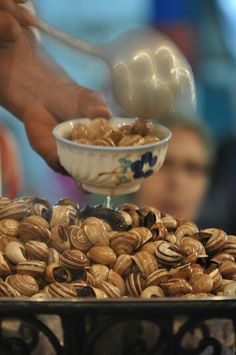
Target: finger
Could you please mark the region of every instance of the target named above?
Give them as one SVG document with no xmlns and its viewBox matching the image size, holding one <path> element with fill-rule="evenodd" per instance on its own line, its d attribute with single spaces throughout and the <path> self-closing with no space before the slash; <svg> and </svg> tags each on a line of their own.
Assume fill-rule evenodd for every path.
<svg viewBox="0 0 236 355">
<path fill-rule="evenodd" d="M 25 26 L 32 25 L 34 22 L 33 17 L 30 13 L 29 11 L 18 5 L 12 0 L 0 0 L 0 10 L 6 11 L 10 12 L 12 16 L 14 16 L 17 21 L 23 26 Z"/>
<path fill-rule="evenodd" d="M 100 117 L 109 118 L 112 114 L 105 101 L 102 95 L 98 92 L 83 88 L 78 94 L 77 101 L 77 110 L 81 111 L 81 114 L 86 117 L 93 118 Z"/>
<path fill-rule="evenodd" d="M 67 120 L 72 118 L 87 117 L 93 118 L 98 117 L 103 117 L 108 118 L 111 116 L 111 112 L 105 102 L 100 93 L 85 88 L 72 83 L 55 87 L 55 86 L 51 89 L 51 94 L 46 97 L 46 105 L 50 112 L 51 112 L 62 120 Z"/>
<path fill-rule="evenodd" d="M 21 28 L 17 21 L 16 20 L 9 12 L 0 10 L 0 38 L 7 41 L 12 41 L 16 39 L 17 37 L 21 32 Z"/>
<path fill-rule="evenodd" d="M 30 143 L 33 149 L 46 161 L 48 165 L 56 171 L 67 174 L 59 162 L 57 153 L 56 144 L 55 140 L 52 134 L 52 130 L 57 124 L 55 118 L 40 104 L 33 104 L 25 113 L 23 119 L 25 126 L 26 132 Z"/>
</svg>

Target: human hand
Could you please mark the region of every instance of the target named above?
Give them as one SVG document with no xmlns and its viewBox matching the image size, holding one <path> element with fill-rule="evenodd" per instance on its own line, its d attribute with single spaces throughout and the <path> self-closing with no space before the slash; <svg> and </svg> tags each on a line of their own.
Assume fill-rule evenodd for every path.
<svg viewBox="0 0 236 355">
<path fill-rule="evenodd" d="M 37 42 L 33 34 L 26 26 L 33 24 L 33 18 L 24 10 L 19 9 L 19 5 L 10 0 L 0 0 L 0 99 L 0 104 L 10 111 L 24 123 L 27 135 L 31 145 L 35 151 L 39 153 L 54 170 L 63 171 L 58 161 L 55 141 L 52 135 L 52 129 L 60 122 L 71 118 L 82 117 L 88 117 L 92 118 L 100 116 L 108 118 L 111 114 L 101 95 L 97 92 L 78 85 L 46 54 Z M 7 28 L 10 28 L 10 34 L 8 34 Z M 19 3 L 23 1 L 16 1 Z M 3 14 L 5 18 L 1 17 Z"/>
<path fill-rule="evenodd" d="M 26 2 L 25 0 L 0 0 L 0 47 L 4 46 L 8 42 L 14 41 L 21 33 L 22 27 L 28 26 L 33 24 L 34 20 L 32 15 L 26 10 L 22 7 L 17 5 Z"/>
</svg>

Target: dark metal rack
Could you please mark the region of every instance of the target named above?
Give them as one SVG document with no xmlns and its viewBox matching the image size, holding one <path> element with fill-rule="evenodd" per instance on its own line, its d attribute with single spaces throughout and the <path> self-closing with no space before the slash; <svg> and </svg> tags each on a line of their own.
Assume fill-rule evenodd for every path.
<svg viewBox="0 0 236 355">
<path fill-rule="evenodd" d="M 221 324 L 218 320 L 227 319 L 232 321 L 234 333 L 236 328 L 236 299 L 220 297 L 208 298 L 189 300 L 181 298 L 141 300 L 95 300 L 89 299 L 79 300 L 42 300 L 38 301 L 21 299 L 0 299 L 0 310 L 1 330 L 0 337 L 0 355 L 26 355 L 34 353 L 38 345 L 40 332 L 46 337 L 54 350 L 54 354 L 67 355 L 142 355 L 176 355 L 200 354 L 209 347 L 209 354 L 217 355 L 224 354 L 223 349 L 225 345 L 212 335 L 207 324 L 207 320 L 218 318 L 216 324 Z M 50 323 L 50 315 L 58 315 L 61 319 L 63 338 L 59 339 L 50 328 L 41 320 L 39 315 L 47 315 Z M 3 324 L 6 319 L 15 319 L 20 320 L 19 334 L 12 334 L 3 330 Z M 198 343 L 190 348 L 183 345 L 183 340 L 187 333 L 191 338 L 195 329 L 202 335 Z M 175 329 L 175 322 L 180 316 L 182 320 L 179 328 Z M 235 354 L 233 350 L 226 354 Z"/>
</svg>

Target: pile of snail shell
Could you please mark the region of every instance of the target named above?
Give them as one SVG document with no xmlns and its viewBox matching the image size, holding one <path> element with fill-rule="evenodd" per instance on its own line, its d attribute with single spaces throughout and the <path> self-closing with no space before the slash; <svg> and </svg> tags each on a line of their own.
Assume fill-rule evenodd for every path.
<svg viewBox="0 0 236 355">
<path fill-rule="evenodd" d="M 52 205 L 46 200 L 35 197 L 25 197 L 13 200 L 2 197 L 0 203 L 0 297 L 26 297 L 34 299 L 45 298 L 83 298 L 92 297 L 100 299 L 115 298 L 115 299 L 140 297 L 144 299 L 170 297 L 194 298 L 219 295 L 228 296 L 236 296 L 236 236 L 228 235 L 221 229 L 211 228 L 200 230 L 194 222 L 181 220 L 160 212 L 155 208 L 148 206 L 140 208 L 133 204 L 125 204 L 114 210 L 100 206 L 80 208 L 73 200 L 65 198 Z"/>
<path fill-rule="evenodd" d="M 129 146 L 150 144 L 155 143 L 159 141 L 159 139 L 151 127 L 149 127 L 146 121 L 136 121 L 139 122 L 132 125 L 127 124 L 122 126 L 116 130 L 113 129 L 112 126 L 108 120 L 104 118 L 97 118 L 93 120 L 92 119 L 89 125 L 86 125 L 82 123 L 78 123 L 74 126 L 70 135 L 69 139 L 76 143 L 88 145 L 102 146 L 115 147 L 115 146 L 122 147 Z"/>
</svg>

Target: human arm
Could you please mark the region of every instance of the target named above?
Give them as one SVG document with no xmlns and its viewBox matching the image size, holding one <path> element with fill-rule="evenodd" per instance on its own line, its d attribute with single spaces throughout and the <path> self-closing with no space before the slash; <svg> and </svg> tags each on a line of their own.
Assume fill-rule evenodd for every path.
<svg viewBox="0 0 236 355">
<path fill-rule="evenodd" d="M 92 118 L 100 116 L 104 117 L 108 117 L 112 114 L 104 101 L 102 97 L 99 93 L 76 84 L 67 74 L 62 68 L 58 66 L 42 48 L 31 31 L 27 26 L 31 25 L 34 20 L 29 13 L 22 9 L 13 0 L 0 0 L 0 104 L 12 113 L 24 123 L 28 138 L 33 149 L 39 153 L 54 170 L 61 170 L 57 157 L 55 142 L 52 135 L 52 130 L 58 122 L 72 118 L 79 117 L 88 117 Z"/>
</svg>

